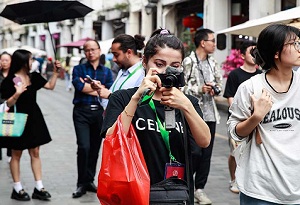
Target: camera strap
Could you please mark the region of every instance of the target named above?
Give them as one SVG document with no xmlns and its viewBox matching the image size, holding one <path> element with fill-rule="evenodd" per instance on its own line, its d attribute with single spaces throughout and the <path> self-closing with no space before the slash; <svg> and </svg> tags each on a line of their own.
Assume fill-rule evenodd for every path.
<svg viewBox="0 0 300 205">
<path fill-rule="evenodd" d="M 207 84 L 205 80 L 205 76 L 204 75 L 201 67 L 200 66 L 200 62 L 196 53 L 197 52 L 194 52 L 197 63 L 197 67 L 201 74 L 203 78 L 204 84 L 206 85 Z M 207 61 L 210 68 L 213 74 L 214 74 L 213 70 L 208 59 L 208 55 L 207 54 L 206 61 Z"/>
<path fill-rule="evenodd" d="M 162 138 L 165 144 L 167 149 L 169 152 L 170 161 L 176 162 L 176 160 L 174 156 L 172 155 L 170 147 L 169 137 L 169 133 L 165 128 L 161 122 L 158 116 L 154 103 L 152 99 L 150 99 L 149 103 L 148 103 L 151 108 L 154 112 L 156 116 L 156 120 L 158 124 Z"/>
</svg>

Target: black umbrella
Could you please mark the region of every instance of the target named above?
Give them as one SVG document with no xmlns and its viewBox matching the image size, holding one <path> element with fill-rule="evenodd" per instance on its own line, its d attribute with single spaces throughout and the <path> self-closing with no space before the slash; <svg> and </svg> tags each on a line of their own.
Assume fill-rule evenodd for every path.
<svg viewBox="0 0 300 205">
<path fill-rule="evenodd" d="M 60 21 L 68 19 L 71 19 L 83 17 L 87 14 L 94 10 L 77 1 L 45 1 L 35 0 L 37 1 L 32 1 L 20 3 L 15 4 L 7 5 L 4 9 L 0 14 L 0 16 L 4 17 L 15 22 L 19 24 L 40 23 L 44 23 Z M 56 55 L 55 45 L 54 45 L 52 37 L 51 39 L 53 48 Z M 51 37 L 51 33 L 47 25 L 50 35 Z"/>
</svg>

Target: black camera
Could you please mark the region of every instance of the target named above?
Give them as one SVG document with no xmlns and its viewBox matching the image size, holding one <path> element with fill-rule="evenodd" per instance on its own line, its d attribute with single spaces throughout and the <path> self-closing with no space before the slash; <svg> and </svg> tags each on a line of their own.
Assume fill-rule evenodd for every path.
<svg viewBox="0 0 300 205">
<path fill-rule="evenodd" d="M 168 66 L 165 72 L 166 73 L 161 74 L 157 74 L 161 80 L 162 84 L 162 87 L 170 88 L 173 87 L 183 87 L 185 84 L 184 73 L 179 71 L 175 68 L 170 66 Z"/>
<path fill-rule="evenodd" d="M 221 89 L 218 87 L 214 85 L 215 86 L 211 86 L 214 91 L 215 95 L 219 95 L 221 93 Z"/>
</svg>

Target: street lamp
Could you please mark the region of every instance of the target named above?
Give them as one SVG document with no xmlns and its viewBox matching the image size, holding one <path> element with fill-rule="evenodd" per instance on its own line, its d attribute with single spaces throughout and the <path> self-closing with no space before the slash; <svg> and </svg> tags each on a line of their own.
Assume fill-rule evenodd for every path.
<svg viewBox="0 0 300 205">
<path fill-rule="evenodd" d="M 153 9 L 157 8 L 156 7 L 156 4 L 154 3 L 149 2 L 145 7 L 145 11 L 147 15 L 150 15 L 152 13 Z"/>
</svg>

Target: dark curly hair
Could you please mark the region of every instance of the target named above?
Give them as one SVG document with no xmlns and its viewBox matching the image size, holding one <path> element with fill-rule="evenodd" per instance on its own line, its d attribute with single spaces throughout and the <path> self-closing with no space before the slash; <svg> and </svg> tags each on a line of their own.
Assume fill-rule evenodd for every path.
<svg viewBox="0 0 300 205">
<path fill-rule="evenodd" d="M 144 40 L 145 42 L 145 37 L 142 36 L 138 34 L 133 37 L 131 35 L 125 34 L 120 34 L 113 40 L 112 44 L 116 43 L 120 43 L 120 47 L 119 49 L 123 51 L 125 53 L 129 49 L 133 50 L 133 51 L 136 56 L 138 52 L 136 51 L 141 50 L 145 47 Z"/>
</svg>

